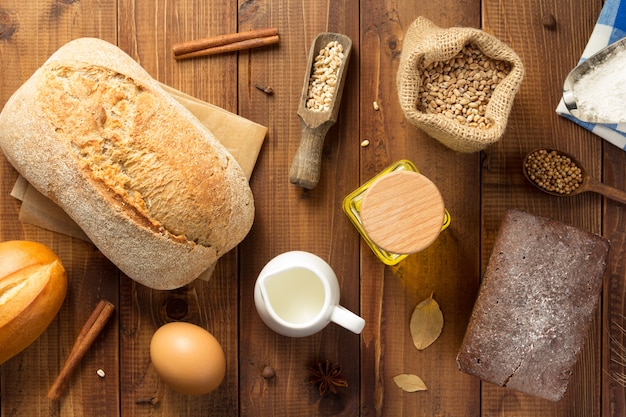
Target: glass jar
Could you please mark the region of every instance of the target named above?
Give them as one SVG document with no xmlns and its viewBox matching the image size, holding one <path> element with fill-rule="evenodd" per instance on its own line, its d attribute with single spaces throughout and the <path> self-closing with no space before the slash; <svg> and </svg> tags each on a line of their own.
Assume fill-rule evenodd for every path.
<svg viewBox="0 0 626 417">
<path fill-rule="evenodd" d="M 443 230 L 449 226 L 451 220 L 450 215 L 443 205 L 443 200 L 436 186 L 428 179 L 421 174 L 413 163 L 407 160 L 400 160 L 391 165 L 348 195 L 343 202 L 343 210 L 375 255 L 386 265 L 395 265 L 412 253 L 417 253 L 431 244 Z"/>
</svg>

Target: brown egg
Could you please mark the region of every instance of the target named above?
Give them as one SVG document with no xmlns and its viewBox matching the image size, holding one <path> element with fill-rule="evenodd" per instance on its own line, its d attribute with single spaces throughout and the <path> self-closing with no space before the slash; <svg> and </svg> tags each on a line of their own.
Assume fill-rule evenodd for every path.
<svg viewBox="0 0 626 417">
<path fill-rule="evenodd" d="M 186 394 L 195 395 L 208 393 L 216 389 L 224 379 L 226 368 L 225 357 L 222 347 L 212 334 L 197 325 L 184 322 L 173 322 L 164 325 L 155 331 L 150 344 L 150 357 L 159 377 L 174 390 Z"/>
</svg>

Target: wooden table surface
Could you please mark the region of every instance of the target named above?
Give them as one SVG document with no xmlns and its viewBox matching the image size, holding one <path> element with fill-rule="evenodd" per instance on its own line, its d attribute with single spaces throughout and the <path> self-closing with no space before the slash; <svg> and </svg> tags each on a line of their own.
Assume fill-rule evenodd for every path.
<svg viewBox="0 0 626 417">
<path fill-rule="evenodd" d="M 70 289 L 61 311 L 43 335 L 22 353 L 1 366 L 1 416 L 412 416 L 582 416 L 623 416 L 626 412 L 626 391 L 611 377 L 625 371 L 610 348 L 624 339 L 617 325 L 623 325 L 625 264 L 621 258 L 626 242 L 623 206 L 591 193 L 561 199 L 542 194 L 525 181 L 520 168 L 523 155 L 537 147 L 554 147 L 578 156 L 591 174 L 616 187 L 626 188 L 625 152 L 554 113 L 565 77 L 579 59 L 602 7 L 602 0 L 324 1 L 250 0 L 246 1 L 152 0 L 0 0 L 0 106 L 59 46 L 76 37 L 93 36 L 115 43 L 139 62 L 157 80 L 268 127 L 267 136 L 251 180 L 256 206 L 255 224 L 244 242 L 220 260 L 212 279 L 171 291 L 153 291 L 125 277 L 89 243 L 19 222 L 19 202 L 8 195 L 18 173 L 1 157 L 0 240 L 25 239 L 47 243 L 59 254 L 69 273 Z M 508 208 L 518 208 L 554 218 L 606 236 L 612 243 L 602 301 L 564 399 L 554 403 L 503 389 L 458 372 L 455 360 L 500 221 Z M 514 48 L 526 66 L 526 75 L 516 99 L 504 139 L 482 152 L 463 154 L 450 150 L 408 123 L 400 110 L 395 83 L 404 34 L 412 21 L 422 14 L 441 27 L 464 26 L 484 29 Z M 384 265 L 370 251 L 340 208 L 344 196 L 394 161 L 408 158 L 439 187 L 453 222 L 431 247 L 391 268 Z M 295 340 L 275 334 L 262 323 L 253 304 L 253 286 L 260 269 L 273 257 L 290 249 L 313 252 L 329 262 L 340 279 L 342 304 L 362 315 L 367 323 L 360 337 L 332 324 L 316 335 Z M 289 184 L 288 170 L 302 134 L 297 110 L 309 46 L 318 32 L 341 32 L 353 39 L 353 50 L 339 118 L 325 140 L 320 183 L 311 191 Z M 173 392 L 159 380 L 149 360 L 148 346 L 155 328 L 174 319 L 193 322 L 207 328 L 221 343 L 227 356 L 227 374 L 221 386 L 211 394 L 191 397 Z M 279 46 L 182 61 L 173 60 L 172 45 L 183 40 L 276 26 L 280 34 Z M 85 357 L 59 402 L 45 398 L 79 331 L 100 297 L 114 302 L 117 313 Z M 409 317 L 416 304 L 433 293 L 440 305 L 446 322 L 441 337 L 424 352 L 414 349 L 409 331 Z M 308 382 L 308 366 L 323 359 L 340 365 L 349 385 L 338 394 L 320 398 L 315 387 Z M 421 375 L 429 390 L 410 394 L 399 389 L 391 379 L 400 372 Z M 268 381 L 260 375 L 265 365 L 275 368 L 276 376 Z M 274 95 L 268 95 L 255 88 L 255 84 L 272 86 Z M 553 15 L 555 25 L 544 23 Z"/>
</svg>

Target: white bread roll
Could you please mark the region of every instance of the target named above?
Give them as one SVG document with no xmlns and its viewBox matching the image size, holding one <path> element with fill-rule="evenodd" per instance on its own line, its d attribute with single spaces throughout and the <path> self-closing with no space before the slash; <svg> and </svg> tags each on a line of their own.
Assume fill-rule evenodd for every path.
<svg viewBox="0 0 626 417">
<path fill-rule="evenodd" d="M 43 244 L 27 241 L 7 241 L 0 243 L 0 364 L 5 362 L 23 350 L 36 340 L 45 330 L 55 317 L 62 305 L 66 296 L 68 283 L 65 270 L 60 260 L 55 253 Z"/>
<path fill-rule="evenodd" d="M 82 38 L 70 42 L 53 54 L 9 100 L 0 114 L 0 146 L 8 160 L 33 186 L 60 206 L 82 229 L 103 254 L 132 279 L 153 289 L 173 289 L 191 282 L 244 239 L 252 225 L 254 217 L 253 197 L 246 176 L 234 158 L 194 116 L 167 94 L 141 66 L 116 46 L 99 39 Z"/>
</svg>

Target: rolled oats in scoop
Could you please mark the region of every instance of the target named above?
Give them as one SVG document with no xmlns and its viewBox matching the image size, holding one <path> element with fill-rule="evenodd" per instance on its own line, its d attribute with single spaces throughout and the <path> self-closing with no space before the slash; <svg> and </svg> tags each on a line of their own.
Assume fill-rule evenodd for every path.
<svg viewBox="0 0 626 417">
<path fill-rule="evenodd" d="M 345 58 L 343 45 L 335 40 L 328 43 L 325 48 L 321 49 L 315 59 L 309 83 L 306 105 L 308 109 L 320 111 L 329 111 L 337 83 L 338 72 L 343 59 Z"/>
</svg>

